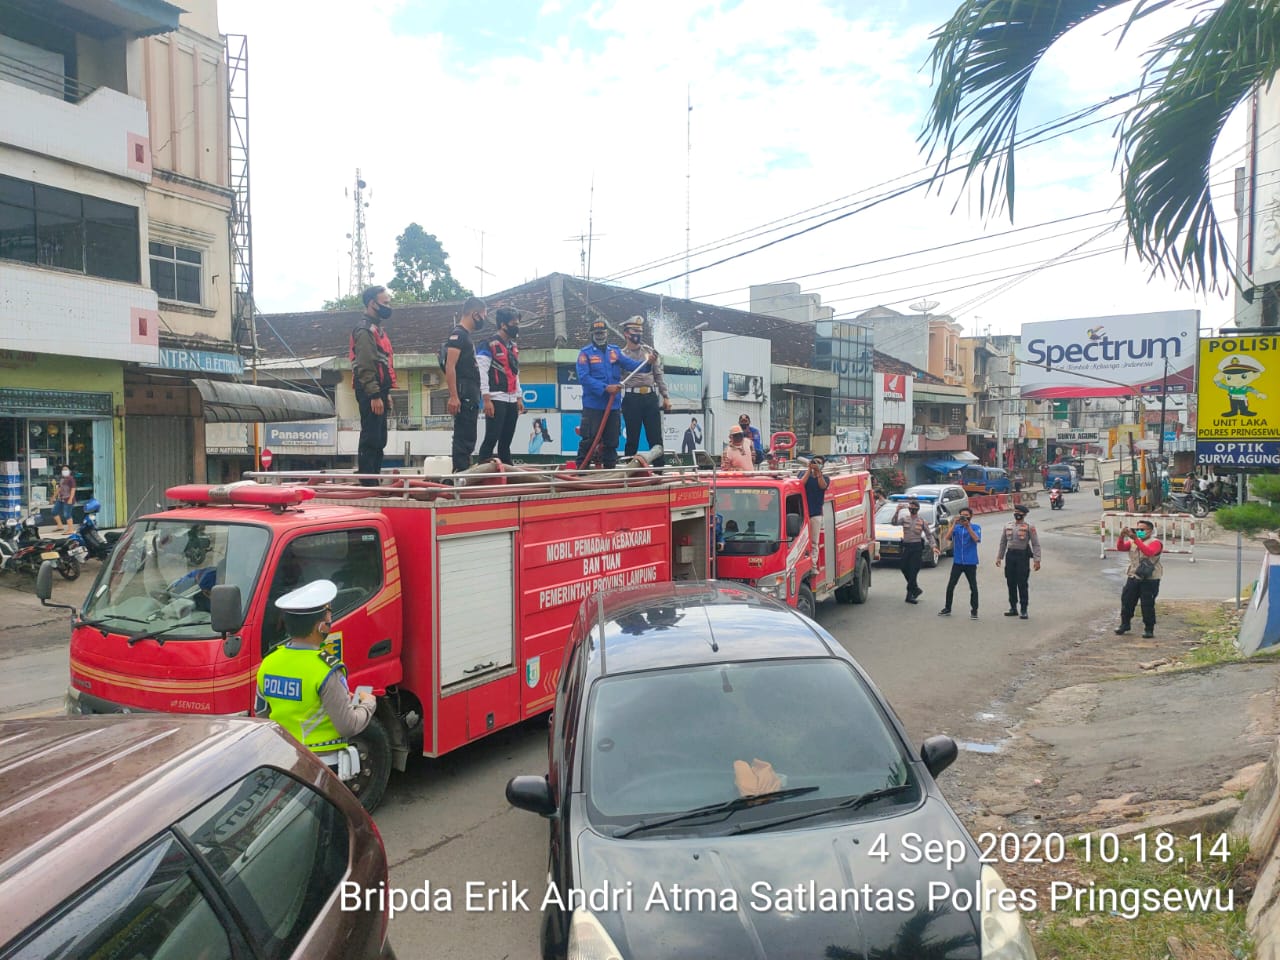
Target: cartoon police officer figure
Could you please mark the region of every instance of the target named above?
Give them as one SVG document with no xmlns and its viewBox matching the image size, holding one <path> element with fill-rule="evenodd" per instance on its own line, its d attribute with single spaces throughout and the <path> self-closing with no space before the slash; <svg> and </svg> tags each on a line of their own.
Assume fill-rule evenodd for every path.
<svg viewBox="0 0 1280 960">
<path fill-rule="evenodd" d="M 1255 381 L 1261 376 L 1265 369 L 1259 361 L 1250 356 L 1240 355 L 1233 355 L 1220 362 L 1217 373 L 1212 381 L 1227 392 L 1230 402 L 1230 408 L 1222 417 L 1234 417 L 1238 415 L 1249 417 L 1258 416 L 1249 407 L 1248 396 L 1252 394 L 1263 400 L 1268 398 L 1251 385 Z"/>
</svg>

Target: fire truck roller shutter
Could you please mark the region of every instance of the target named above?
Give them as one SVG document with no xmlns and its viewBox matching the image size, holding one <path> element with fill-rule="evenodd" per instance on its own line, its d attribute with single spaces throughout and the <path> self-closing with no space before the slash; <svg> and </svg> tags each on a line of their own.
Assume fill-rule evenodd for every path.
<svg viewBox="0 0 1280 960">
<path fill-rule="evenodd" d="M 440 573 L 439 629 L 440 687 L 491 677 L 512 665 L 514 658 L 514 537 L 511 531 L 442 538 L 438 542 L 438 569 Z"/>
</svg>

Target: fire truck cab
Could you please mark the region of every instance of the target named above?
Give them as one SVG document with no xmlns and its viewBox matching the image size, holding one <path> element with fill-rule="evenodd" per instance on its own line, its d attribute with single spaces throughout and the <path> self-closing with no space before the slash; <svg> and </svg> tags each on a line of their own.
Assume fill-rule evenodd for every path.
<svg viewBox="0 0 1280 960">
<path fill-rule="evenodd" d="M 822 512 L 816 565 L 813 561 L 804 470 L 791 469 L 718 473 L 714 489 L 717 528 L 716 577 L 743 582 L 789 603 L 812 618 L 818 602 L 829 597 L 848 603 L 864 603 L 870 591 L 872 563 L 875 559 L 874 500 L 870 473 L 835 464 L 825 471 L 829 481 Z"/>
<path fill-rule="evenodd" d="M 168 491 L 181 506 L 135 520 L 118 543 L 73 621 L 68 713 L 159 712 L 245 715 L 253 710 L 258 666 L 286 634 L 274 600 L 299 585 L 324 577 L 338 586 L 329 644 L 346 664 L 350 686 L 370 685 L 379 699 L 375 720 L 357 740 L 362 771 L 352 787 L 369 809 L 380 799 L 391 767 L 403 770 L 411 750 L 435 757 L 551 708 L 568 632 L 584 598 L 599 588 L 707 577 L 711 538 L 709 487 L 693 475 L 516 487 L 454 488 L 406 480 L 400 489 L 244 482 L 222 486 L 190 485 Z M 231 595 L 238 607 L 237 627 L 220 636 L 213 629 L 213 609 L 224 610 Z"/>
</svg>

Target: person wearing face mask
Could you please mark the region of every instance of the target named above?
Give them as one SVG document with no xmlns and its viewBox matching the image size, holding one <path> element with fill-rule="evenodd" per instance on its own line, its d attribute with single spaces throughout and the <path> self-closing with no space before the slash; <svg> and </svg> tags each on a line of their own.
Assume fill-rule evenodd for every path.
<svg viewBox="0 0 1280 960">
<path fill-rule="evenodd" d="M 899 502 L 891 520 L 892 524 L 903 527 L 901 568 L 906 584 L 906 603 L 916 604 L 923 591 L 918 584 L 918 573 L 921 567 L 925 548 L 936 553 L 937 547 L 934 536 L 929 524 L 919 516 L 920 507 L 918 499 L 911 497 L 904 503 Z M 902 516 L 904 505 L 908 512 L 907 518 Z"/>
<path fill-rule="evenodd" d="M 739 424 L 747 438 L 752 451 L 753 462 L 759 464 L 763 459 L 764 452 L 761 434 L 759 429 L 751 424 L 749 415 L 744 413 L 739 416 Z"/>
<path fill-rule="evenodd" d="M 334 582 L 323 579 L 311 582 L 278 598 L 275 605 L 283 614 L 288 638 L 263 658 L 257 674 L 256 716 L 271 718 L 307 748 L 332 766 L 337 766 L 337 753 L 347 747 L 347 739 L 360 733 L 369 725 L 376 708 L 376 698 L 364 691 L 353 698 L 349 690 L 345 666 L 339 658 L 323 648 L 332 620 L 331 604 L 338 591 Z"/>
<path fill-rule="evenodd" d="M 472 453 L 475 449 L 479 413 L 482 401 L 481 381 L 472 334 L 483 329 L 487 316 L 487 306 L 483 300 L 472 296 L 463 305 L 461 318 L 442 347 L 441 360 L 449 393 L 447 412 L 454 416 L 452 444 L 452 469 L 456 474 L 470 468 Z"/>
<path fill-rule="evenodd" d="M 1001 567 L 1007 558 L 1005 572 L 1010 608 L 1003 614 L 1007 617 L 1019 616 L 1023 620 L 1028 620 L 1029 580 L 1031 570 L 1039 571 L 1041 567 L 1041 550 L 1035 526 L 1027 521 L 1028 507 L 1022 503 L 1014 506 L 1014 520 L 1005 526 L 998 548 L 996 566 Z"/>
<path fill-rule="evenodd" d="M 640 449 L 640 433 L 643 426 L 647 448 L 663 447 L 662 413 L 672 410 L 660 357 L 653 362 L 633 376 L 624 389 L 621 411 L 626 433 L 625 452 L 626 457 L 634 456 Z M 623 326 L 626 342 L 622 353 L 640 364 L 647 358 L 650 350 L 642 343 L 644 319 L 638 315 L 630 318 Z M 665 458 L 659 456 L 651 466 L 662 467 Z"/>
<path fill-rule="evenodd" d="M 724 470 L 733 470 L 750 471 L 753 465 L 749 446 L 740 427 L 733 425 L 730 429 L 726 447 L 721 457 L 720 468 Z"/>
<path fill-rule="evenodd" d="M 76 484 L 68 465 L 62 464 L 58 475 L 52 513 L 56 530 L 67 533 L 74 532 L 73 517 L 73 506 L 75 502 Z"/>
<path fill-rule="evenodd" d="M 576 463 L 579 469 L 590 469 L 588 457 L 603 420 L 603 430 L 597 450 L 606 469 L 616 467 L 620 427 L 619 415 L 622 371 L 633 372 L 657 358 L 646 349 L 645 359 L 637 361 L 608 343 L 608 327 L 604 320 L 595 320 L 591 326 L 591 342 L 580 351 L 576 364 L 577 378 L 582 387 L 583 412 L 581 426 L 581 436 Z"/>
<path fill-rule="evenodd" d="M 390 295 L 384 286 L 371 286 L 361 293 L 366 310 L 361 324 L 351 331 L 349 339 L 349 358 L 352 369 L 353 385 L 360 413 L 361 429 L 357 452 L 357 474 L 379 475 L 388 434 L 388 420 L 392 414 L 390 394 L 396 383 L 393 348 L 383 326 L 391 317 Z M 364 485 L 377 486 L 378 480 L 373 476 L 367 476 L 359 482 Z"/>
<path fill-rule="evenodd" d="M 1163 571 L 1161 557 L 1163 545 L 1155 536 L 1154 526 L 1151 521 L 1142 520 L 1137 523 L 1137 529 L 1127 528 L 1121 531 L 1117 541 L 1117 550 L 1128 551 L 1129 557 L 1126 580 L 1121 596 L 1120 626 L 1114 631 L 1118 636 L 1129 632 L 1135 610 L 1140 603 L 1144 627 L 1143 638 L 1153 638 L 1156 623 L 1155 604 Z"/>
<path fill-rule="evenodd" d="M 516 342 L 520 329 L 519 314 L 511 308 L 500 308 L 496 312 L 497 335 L 486 340 L 476 351 L 485 420 L 485 432 L 478 456 L 479 462 L 487 462 L 493 455 L 496 447 L 498 460 L 505 464 L 513 463 L 510 448 L 519 415 L 524 414 L 523 395 L 519 377 L 519 351 Z"/>
</svg>

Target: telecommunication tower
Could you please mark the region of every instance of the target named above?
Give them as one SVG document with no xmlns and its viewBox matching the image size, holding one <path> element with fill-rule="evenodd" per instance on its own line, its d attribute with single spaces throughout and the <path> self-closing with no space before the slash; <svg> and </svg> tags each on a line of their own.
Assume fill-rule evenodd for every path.
<svg viewBox="0 0 1280 960">
<path fill-rule="evenodd" d="M 368 248 L 366 214 L 369 203 L 365 198 L 365 191 L 369 189 L 367 184 L 362 178 L 358 167 L 355 175 L 353 229 L 347 236 L 351 241 L 348 294 L 352 296 L 358 295 L 373 282 L 372 254 Z"/>
<path fill-rule="evenodd" d="M 240 34 L 229 34 L 224 37 L 228 69 L 229 159 L 230 184 L 233 195 L 231 215 L 229 219 L 233 296 L 232 339 L 238 349 L 246 351 L 256 360 L 257 348 L 253 283 L 252 231 L 250 208 L 248 73 L 248 51 L 247 36 Z"/>
</svg>

